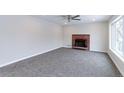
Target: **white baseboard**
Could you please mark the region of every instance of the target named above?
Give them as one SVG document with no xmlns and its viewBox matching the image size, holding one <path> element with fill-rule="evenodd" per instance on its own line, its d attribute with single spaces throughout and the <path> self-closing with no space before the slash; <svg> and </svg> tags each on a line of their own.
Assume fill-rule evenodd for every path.
<svg viewBox="0 0 124 93">
<path fill-rule="evenodd" d="M 118 69 L 122 75 L 123 77 L 124 75 L 124 63 L 120 58 L 119 60 L 119 56 L 118 58 L 110 49 L 108 52 L 108 54 Z"/>
<path fill-rule="evenodd" d="M 66 48 L 71 48 L 73 47 L 69 45 L 67 46 L 62 46 Z"/>
<path fill-rule="evenodd" d="M 88 50 L 91 51 L 96 52 L 100 52 L 107 53 L 107 51 L 101 50 Z M 69 45 L 67 46 L 62 46 L 65 48 L 71 48 L 73 47 Z"/>
<path fill-rule="evenodd" d="M 42 52 L 38 53 L 28 56 L 15 60 L 14 60 L 10 62 L 8 62 L 4 64 L 0 65 L 0 67 L 2 67 L 15 63 L 29 58 L 40 55 L 44 53 L 46 53 L 54 50 L 57 49 L 61 48 L 62 47 L 59 47 L 52 49 Z"/>
</svg>

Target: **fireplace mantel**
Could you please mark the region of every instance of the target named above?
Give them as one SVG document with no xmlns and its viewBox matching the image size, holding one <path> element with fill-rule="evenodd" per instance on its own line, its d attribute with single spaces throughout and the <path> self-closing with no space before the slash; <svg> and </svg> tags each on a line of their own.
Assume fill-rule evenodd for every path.
<svg viewBox="0 0 124 93">
<path fill-rule="evenodd" d="M 90 50 L 90 35 L 88 34 L 73 34 L 72 37 L 72 48 L 81 49 L 86 50 Z"/>
</svg>

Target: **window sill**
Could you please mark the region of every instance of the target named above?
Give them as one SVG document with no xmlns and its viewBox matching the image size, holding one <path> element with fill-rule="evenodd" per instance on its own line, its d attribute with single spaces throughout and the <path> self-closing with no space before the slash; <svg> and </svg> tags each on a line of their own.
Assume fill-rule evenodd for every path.
<svg viewBox="0 0 124 93">
<path fill-rule="evenodd" d="M 124 62 L 124 57 L 120 56 L 115 50 L 111 49 L 110 49 L 120 60 Z"/>
</svg>

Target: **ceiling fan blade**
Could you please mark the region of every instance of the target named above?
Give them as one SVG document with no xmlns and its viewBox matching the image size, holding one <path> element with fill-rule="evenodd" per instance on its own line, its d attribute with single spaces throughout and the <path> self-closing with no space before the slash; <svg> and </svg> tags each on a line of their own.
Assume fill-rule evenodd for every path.
<svg viewBox="0 0 124 93">
<path fill-rule="evenodd" d="M 79 20 L 80 21 L 82 19 L 71 19 L 74 20 Z"/>
<path fill-rule="evenodd" d="M 77 15 L 70 18 L 74 19 L 78 17 L 80 17 L 80 15 Z"/>
</svg>

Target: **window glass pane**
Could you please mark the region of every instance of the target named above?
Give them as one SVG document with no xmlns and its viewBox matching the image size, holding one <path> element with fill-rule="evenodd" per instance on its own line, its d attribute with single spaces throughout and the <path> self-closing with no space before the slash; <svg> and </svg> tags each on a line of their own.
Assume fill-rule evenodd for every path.
<svg viewBox="0 0 124 93">
<path fill-rule="evenodd" d="M 120 19 L 113 23 L 112 22 L 111 29 L 111 48 L 116 51 L 116 52 L 122 56 L 123 55 L 124 57 L 124 17 L 121 17 Z"/>
<path fill-rule="evenodd" d="M 111 27 L 111 48 L 114 49 L 115 49 L 115 48 L 116 42 L 115 44 L 116 36 L 116 32 L 115 34 L 116 30 L 115 32 L 116 28 L 116 25 L 113 23 Z"/>
<path fill-rule="evenodd" d="M 122 49 L 123 43 L 123 18 L 121 18 L 121 19 L 117 21 L 116 26 L 116 51 L 120 53 L 121 55 L 123 53 Z"/>
</svg>

